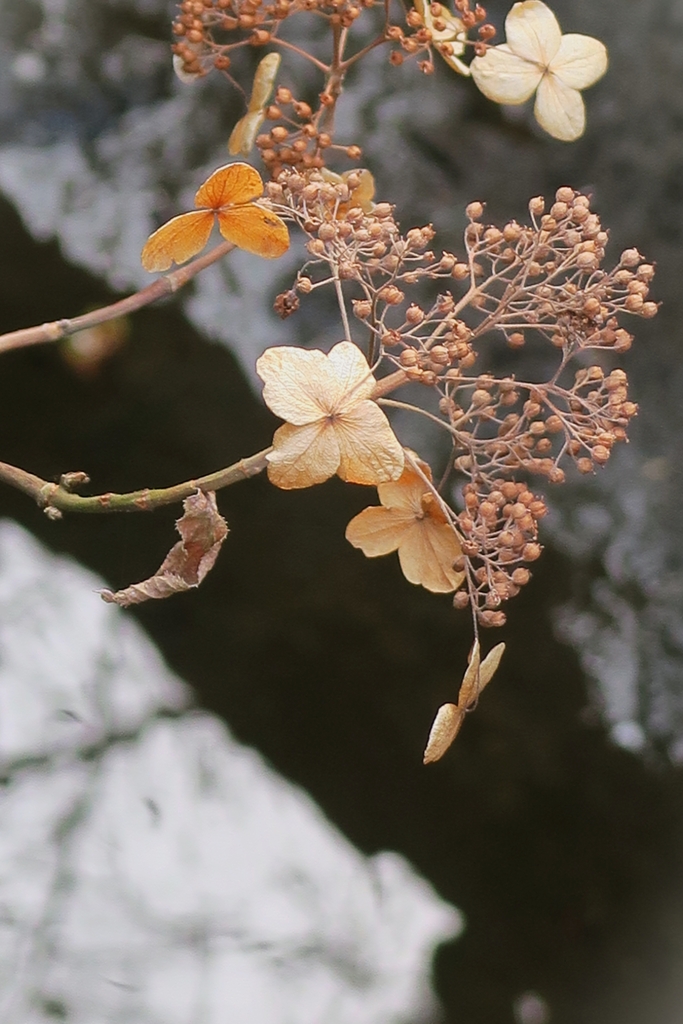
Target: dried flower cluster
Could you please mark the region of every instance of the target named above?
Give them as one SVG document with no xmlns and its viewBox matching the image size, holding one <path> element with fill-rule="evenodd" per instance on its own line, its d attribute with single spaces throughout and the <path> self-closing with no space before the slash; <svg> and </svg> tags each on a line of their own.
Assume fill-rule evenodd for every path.
<svg viewBox="0 0 683 1024">
<path fill-rule="evenodd" d="M 422 72 L 432 72 L 434 51 L 496 103 L 522 103 L 536 93 L 535 115 L 546 132 L 567 142 L 585 131 L 585 110 L 580 93 L 607 70 L 606 48 L 591 36 L 563 35 L 552 11 L 540 0 L 515 3 L 506 20 L 506 43 L 492 47 L 494 32 L 481 5 L 454 0 L 454 6 L 421 0 L 392 18 L 389 0 L 362 21 L 369 29 L 364 39 L 357 23 L 377 0 L 181 0 L 174 25 L 173 65 L 182 81 L 193 82 L 214 68 L 234 82 L 238 49 L 269 47 L 243 93 L 250 98 L 228 141 L 232 156 L 258 153 L 269 182 L 247 163 L 236 161 L 216 170 L 197 190 L 194 210 L 175 217 L 151 234 L 141 254 L 145 269 L 162 272 L 201 253 L 216 225 L 225 242 L 127 300 L 90 314 L 5 336 L 8 347 L 56 339 L 102 323 L 175 290 L 234 247 L 268 258 L 280 257 L 290 245 L 287 221 L 297 226 L 306 246 L 296 279 L 274 302 L 280 317 L 291 316 L 314 290 L 331 287 L 338 307 L 341 340 L 327 353 L 287 346 L 266 348 L 257 363 L 267 405 L 285 422 L 276 430 L 271 447 L 211 475 L 163 489 L 83 497 L 74 492 L 88 483 L 85 473 L 65 474 L 57 485 L 0 463 L 1 479 L 34 496 L 53 520 L 68 511 L 142 510 L 185 499 L 186 515 L 177 523 L 182 538 L 153 577 L 106 599 L 128 604 L 195 587 L 211 567 L 228 530 L 215 505 L 214 491 L 267 469 L 270 482 L 284 490 L 312 486 L 336 475 L 349 482 L 377 487 L 379 500 L 348 523 L 346 539 L 370 558 L 396 552 L 406 579 L 435 593 L 452 593 L 455 607 L 471 611 L 475 642 L 457 700 L 440 708 L 425 754 L 425 762 L 441 758 L 499 664 L 504 644 L 480 657 L 479 628 L 504 624 L 502 605 L 530 580 L 529 566 L 542 554 L 537 529 L 548 507 L 531 482 L 562 483 L 568 462 L 586 474 L 605 464 L 636 413 L 623 369 L 604 369 L 605 354 L 626 352 L 633 339 L 619 319 L 627 314 L 648 318 L 658 311 L 648 293 L 655 269 L 634 249 L 626 250 L 615 268 L 603 269 L 608 237 L 586 196 L 562 187 L 548 208 L 541 197 L 529 203 L 530 223 L 485 224 L 483 203 L 470 203 L 462 256 L 435 250 L 431 224 L 401 231 L 390 202 L 375 202 L 375 182 L 368 168 L 336 169 L 335 160 L 360 162 L 360 145 L 335 140 L 335 113 L 349 68 L 377 47 L 386 45 L 393 66 L 414 58 Z M 397 437 L 386 412 L 397 407 L 440 427 L 451 446 L 440 477 Z M 279 35 L 281 25 L 295 13 L 313 15 L 329 28 L 327 61 Z M 308 60 L 322 78 L 317 100 L 303 100 L 277 81 L 283 52 Z M 491 373 L 491 367 L 526 344 L 536 346 L 547 369 L 541 380 L 521 381 L 513 371 Z"/>
<path fill-rule="evenodd" d="M 396 11 L 403 24 L 392 24 L 388 15 L 388 6 L 375 0 L 278 0 L 268 3 L 263 0 L 184 0 L 178 6 L 178 15 L 172 27 L 177 41 L 173 47 L 177 70 L 189 79 L 204 75 L 213 68 L 226 72 L 231 68 L 231 54 L 242 46 L 262 47 L 276 41 L 281 24 L 293 15 L 313 13 L 327 20 L 332 29 L 349 30 L 365 11 L 379 5 L 385 8 L 386 18 L 381 41 L 394 45 L 390 61 L 397 66 L 406 58 L 430 52 L 433 46 L 460 74 L 468 74 L 467 65 L 456 59 L 464 53 L 469 31 L 477 30 L 476 52 L 484 53 L 486 43 L 495 35 L 495 29 L 486 23 L 486 10 L 478 3 L 471 9 L 470 0 L 455 0 L 456 16 L 440 3 L 426 4 L 421 0 L 407 13 Z M 432 69 L 429 60 L 421 69 L 428 72 Z"/>
<path fill-rule="evenodd" d="M 483 204 L 471 203 L 463 258 L 432 252 L 432 226 L 401 232 L 389 204 L 353 205 L 362 180 L 355 172 L 333 183 L 319 173 L 286 171 L 266 187 L 273 206 L 296 221 L 306 235 L 309 257 L 290 294 L 306 294 L 330 284 L 337 290 L 346 336 L 351 336 L 346 297 L 369 339 L 368 360 L 378 378 L 373 393 L 378 405 L 406 409 L 439 423 L 450 439 L 452 451 L 447 477 L 436 487 L 428 467 L 418 461 L 395 484 L 379 483 L 382 508 L 370 509 L 350 530 L 349 539 L 371 556 L 398 549 L 403 566 L 402 541 L 388 528 L 388 513 L 417 516 L 425 527 L 436 520 L 453 535 L 435 568 L 433 550 L 420 571 L 410 568 L 405 575 L 434 591 L 455 590 L 455 607 L 471 606 L 481 626 L 501 626 L 506 619 L 500 606 L 530 579 L 528 564 L 539 558 L 538 524 L 548 508 L 527 482 L 534 476 L 561 484 L 568 459 L 584 474 L 606 463 L 615 444 L 626 439 L 626 428 L 638 409 L 628 397 L 626 373 L 618 368 L 607 373 L 597 361 L 586 364 L 590 350 L 624 352 L 633 338 L 619 323 L 620 314 L 654 317 L 658 306 L 647 298 L 654 270 L 635 250 L 626 250 L 612 270 L 603 270 L 607 236 L 587 197 L 562 187 L 548 209 L 540 197 L 530 201 L 530 224 L 510 222 L 501 229 L 482 223 Z M 487 348 L 499 340 L 513 350 L 530 343 L 546 345 L 550 364 L 546 381 L 525 382 L 512 375 L 497 377 L 486 371 Z M 400 401 L 388 395 L 414 381 L 425 387 L 425 400 Z M 438 281 L 441 291 L 425 306 L 408 295 L 426 281 Z M 459 494 L 454 488 L 453 470 L 462 481 Z M 373 526 L 372 536 L 365 536 L 360 524 Z"/>
</svg>

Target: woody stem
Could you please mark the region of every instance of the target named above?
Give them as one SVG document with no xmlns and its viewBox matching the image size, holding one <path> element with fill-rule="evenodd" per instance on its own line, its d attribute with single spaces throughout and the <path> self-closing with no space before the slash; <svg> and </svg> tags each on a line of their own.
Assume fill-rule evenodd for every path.
<svg viewBox="0 0 683 1024">
<path fill-rule="evenodd" d="M 164 297 L 175 293 L 199 273 L 235 248 L 234 243 L 223 241 L 209 252 L 186 265 L 158 279 L 146 287 L 126 298 L 74 318 L 58 320 L 0 335 L 0 353 L 33 345 L 59 341 L 78 332 L 130 314 Z"/>
<path fill-rule="evenodd" d="M 179 502 L 198 491 L 215 491 L 256 475 L 267 467 L 267 455 L 272 451 L 270 447 L 216 472 L 165 488 L 144 489 L 121 494 L 111 493 L 89 496 L 83 496 L 73 493 L 73 486 L 87 482 L 87 475 L 79 473 L 63 475 L 58 484 L 47 481 L 22 469 L 0 462 L 0 480 L 16 488 L 34 499 L 41 508 L 52 518 L 59 518 L 62 512 L 98 513 L 151 511 L 159 507 Z"/>
</svg>

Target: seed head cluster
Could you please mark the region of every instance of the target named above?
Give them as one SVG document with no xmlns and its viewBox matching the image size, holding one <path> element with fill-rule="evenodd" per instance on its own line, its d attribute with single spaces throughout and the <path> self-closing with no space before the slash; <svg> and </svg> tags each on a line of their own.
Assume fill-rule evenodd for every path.
<svg viewBox="0 0 683 1024">
<path fill-rule="evenodd" d="M 532 476 L 556 484 L 564 481 L 568 462 L 585 475 L 606 464 L 616 443 L 624 441 L 637 407 L 629 398 L 626 372 L 602 367 L 607 352 L 623 353 L 631 346 L 632 336 L 620 323 L 624 316 L 654 317 L 658 305 L 647 297 L 655 269 L 634 249 L 625 250 L 614 268 L 603 269 L 607 236 L 586 195 L 561 187 L 549 209 L 540 197 L 530 201 L 530 223 L 509 222 L 501 228 L 483 223 L 484 205 L 470 203 L 462 257 L 432 251 L 434 232 L 430 225 L 401 232 L 390 205 L 382 202 L 366 210 L 352 203 L 357 174 L 333 184 L 315 170 L 303 174 L 288 169 L 266 188 L 275 209 L 295 220 L 306 235 L 309 258 L 290 291 L 277 298 L 280 307 L 292 313 L 296 298 L 324 286 L 344 284 L 352 296 L 351 311 L 370 334 L 369 363 L 392 371 L 378 382 L 376 396 L 381 405 L 399 405 L 440 423 L 452 443 L 449 470 L 440 491 L 463 552 L 455 571 L 465 571 L 466 583 L 454 596 L 457 608 L 471 604 L 482 625 L 499 626 L 506 620 L 500 604 L 517 593 L 530 577 L 527 565 L 539 558 L 538 523 L 547 510 L 544 500 L 529 488 Z M 545 381 L 526 382 L 512 374 L 496 376 L 485 368 L 492 346 L 500 354 L 502 341 L 511 351 L 533 344 L 548 372 Z M 409 382 L 425 386 L 425 400 L 396 401 L 392 393 Z M 427 304 L 420 303 L 421 284 L 438 281 L 439 293 Z M 452 488 L 452 475 L 461 478 L 459 493 Z"/>
</svg>

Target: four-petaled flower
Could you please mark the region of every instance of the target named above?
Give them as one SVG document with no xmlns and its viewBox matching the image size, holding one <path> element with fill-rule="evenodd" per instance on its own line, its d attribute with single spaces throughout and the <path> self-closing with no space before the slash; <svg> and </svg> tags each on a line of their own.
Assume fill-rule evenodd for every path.
<svg viewBox="0 0 683 1024">
<path fill-rule="evenodd" d="M 574 34 L 563 35 L 553 12 L 540 0 L 525 0 L 514 4 L 506 19 L 506 43 L 487 50 L 484 56 L 474 58 L 470 66 L 472 76 L 479 89 L 494 102 L 513 105 L 525 102 L 537 90 L 534 112 L 539 123 L 551 136 L 564 141 L 571 141 L 581 137 L 585 128 L 585 108 L 579 91 L 593 85 L 607 70 L 607 51 L 601 42 L 589 36 Z"/>
<path fill-rule="evenodd" d="M 403 449 L 394 434 L 384 413 L 371 398 L 376 382 L 362 353 L 353 343 L 345 341 L 334 346 L 328 355 L 319 350 L 307 350 L 286 346 L 267 349 L 257 361 L 256 368 L 265 385 L 263 393 L 265 402 L 274 413 L 287 421 L 274 435 L 273 450 L 268 456 L 268 474 L 272 483 L 284 489 L 304 488 L 322 482 L 336 474 L 347 482 L 374 485 L 400 477 L 404 463 Z"/>
<path fill-rule="evenodd" d="M 397 482 L 382 484 L 377 488 L 381 506 L 368 507 L 349 522 L 345 536 L 353 546 L 360 548 L 367 557 L 381 556 L 397 550 L 402 571 L 409 582 L 421 585 L 432 592 L 444 593 L 456 590 L 464 580 L 464 572 L 453 569 L 453 564 L 461 555 L 460 543 L 453 527 L 448 521 L 438 501 L 425 480 L 431 481 L 430 467 L 420 460 L 414 459 L 422 473 L 407 465 Z"/>
<path fill-rule="evenodd" d="M 201 185 L 195 196 L 195 210 L 173 218 L 151 235 L 142 250 L 141 259 L 144 268 L 151 272 L 167 270 L 173 261 L 178 264 L 184 263 L 203 249 L 207 243 L 216 220 L 222 236 L 237 247 L 265 258 L 278 258 L 289 248 L 288 230 L 281 218 L 257 202 L 264 192 L 263 182 L 258 172 L 245 162 L 234 162 L 218 169 Z"/>
</svg>

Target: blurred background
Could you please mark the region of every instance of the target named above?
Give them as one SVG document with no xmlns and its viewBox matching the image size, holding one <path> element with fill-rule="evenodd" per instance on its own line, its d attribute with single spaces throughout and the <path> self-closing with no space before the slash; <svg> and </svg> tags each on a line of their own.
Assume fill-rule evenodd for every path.
<svg viewBox="0 0 683 1024">
<path fill-rule="evenodd" d="M 683 311 L 683 6 L 681 0 L 556 0 L 561 28 L 602 38 L 612 58 L 608 75 L 586 94 L 589 129 L 571 146 L 542 135 L 527 107 L 497 109 L 443 64 L 427 79 L 411 63 L 397 70 L 377 51 L 351 78 L 340 109 L 339 138 L 361 144 L 382 198 L 396 203 L 404 227 L 433 221 L 442 247 L 458 252 L 466 202 L 483 200 L 490 220 L 525 219 L 528 199 L 566 184 L 589 192 L 612 237 L 612 257 L 634 245 L 658 266 L 653 297 L 664 304 L 654 322 L 636 322 L 636 345 L 623 359 L 640 412 L 630 439 L 598 476 L 554 488 L 534 580 L 508 608 L 508 625 L 487 639 L 509 644 L 502 668 L 445 760 L 425 770 L 420 757 L 436 707 L 454 696 L 471 640 L 469 623 L 448 601 L 406 584 L 394 558 L 367 561 L 344 540 L 345 523 L 369 502 L 366 490 L 336 481 L 299 493 L 278 492 L 260 477 L 218 495 L 231 532 L 216 566 L 198 592 L 122 612 L 100 602 L 99 587 L 119 588 L 151 574 L 174 541 L 175 508 L 147 516 L 71 517 L 54 524 L 17 492 L 0 491 L 0 1023 L 243 1024 L 683 1024 L 683 658 L 681 318 Z M 189 207 L 198 182 L 227 159 L 226 140 L 244 104 L 218 75 L 184 86 L 172 74 L 168 41 L 174 5 L 163 0 L 0 0 L 0 331 L 76 314 L 149 283 L 138 261 L 143 242 L 159 221 Z M 275 424 L 255 387 L 254 359 L 270 343 L 330 344 L 340 338 L 324 304 L 307 304 L 284 324 L 269 313 L 273 296 L 290 284 L 301 254 L 297 247 L 275 265 L 236 252 L 173 300 L 142 311 L 119 328 L 2 356 L 2 459 L 52 480 L 66 470 L 87 470 L 97 491 L 165 485 L 217 469 L 268 444 Z M 304 98 L 320 88 L 304 64 L 285 58 L 278 80 Z M 507 3 L 487 6 L 502 38 Z M 532 351 L 520 355 L 520 373 L 534 373 Z M 432 437 L 410 439 L 438 458 Z"/>
</svg>

